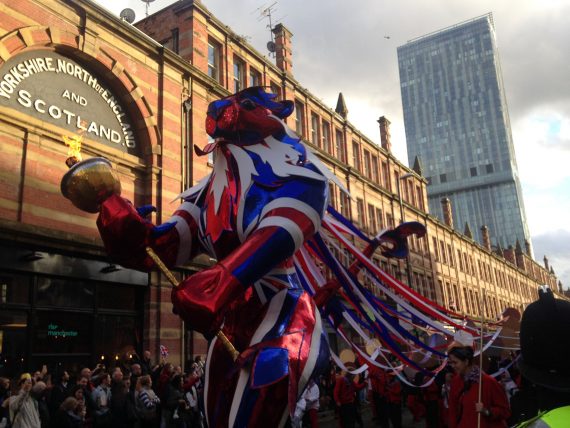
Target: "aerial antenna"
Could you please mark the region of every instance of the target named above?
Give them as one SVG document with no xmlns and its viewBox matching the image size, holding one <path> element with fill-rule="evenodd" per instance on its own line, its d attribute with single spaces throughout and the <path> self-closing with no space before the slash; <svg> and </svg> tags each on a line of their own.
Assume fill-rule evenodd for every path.
<svg viewBox="0 0 570 428">
<path fill-rule="evenodd" d="M 274 14 L 278 10 L 274 7 L 277 5 L 277 0 L 268 6 L 264 5 L 255 10 L 259 13 L 258 22 L 264 19 L 268 19 L 268 23 L 267 28 L 269 28 L 270 34 L 270 40 L 267 44 L 267 48 L 271 55 L 275 56 L 275 52 L 276 48 L 274 39 L 273 30 L 272 14 Z"/>
<path fill-rule="evenodd" d="M 155 0 L 140 0 L 146 4 L 146 11 L 145 16 L 148 17 L 149 5 L 150 3 L 154 1 Z"/>
<path fill-rule="evenodd" d="M 120 13 L 120 18 L 125 21 L 131 24 L 134 22 L 135 18 L 135 14 L 134 10 L 129 8 L 124 8 Z"/>
</svg>

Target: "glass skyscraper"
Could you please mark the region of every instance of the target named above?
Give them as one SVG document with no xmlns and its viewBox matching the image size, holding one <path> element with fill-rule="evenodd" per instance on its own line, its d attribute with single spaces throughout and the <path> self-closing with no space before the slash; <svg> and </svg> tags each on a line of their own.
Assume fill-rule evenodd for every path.
<svg viewBox="0 0 570 428">
<path fill-rule="evenodd" d="M 478 242 L 482 242 L 481 225 L 489 227 L 491 242 L 506 248 L 518 240 L 523 248 L 526 240 L 530 240 L 525 215 L 512 138 L 492 15 L 488 14 L 415 39 L 398 48 L 399 71 L 409 163 L 413 164 L 416 156 L 420 159 L 428 185 L 429 208 L 431 213 L 443 219 L 441 199 L 445 197 L 451 199 L 455 228 L 462 233 L 466 222 Z"/>
</svg>

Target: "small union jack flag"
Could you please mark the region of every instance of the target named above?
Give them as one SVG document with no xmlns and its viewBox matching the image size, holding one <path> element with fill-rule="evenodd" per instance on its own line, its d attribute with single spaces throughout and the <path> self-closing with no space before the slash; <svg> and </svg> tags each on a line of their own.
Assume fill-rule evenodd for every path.
<svg viewBox="0 0 570 428">
<path fill-rule="evenodd" d="M 161 357 L 165 358 L 168 357 L 169 352 L 167 347 L 163 345 L 160 345 L 160 353 Z"/>
</svg>

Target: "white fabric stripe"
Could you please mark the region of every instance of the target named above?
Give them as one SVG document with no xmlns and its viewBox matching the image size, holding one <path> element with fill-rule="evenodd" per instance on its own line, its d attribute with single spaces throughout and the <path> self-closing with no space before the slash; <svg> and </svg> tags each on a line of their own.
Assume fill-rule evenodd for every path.
<svg viewBox="0 0 570 428">
<path fill-rule="evenodd" d="M 250 342 L 250 346 L 259 343 L 263 338 L 271 329 L 275 324 L 278 318 L 284 302 L 285 298 L 287 294 L 287 289 L 283 289 L 274 296 L 271 300 L 265 316 L 262 322 L 254 334 Z"/>
<path fill-rule="evenodd" d="M 183 202 L 185 203 L 181 204 L 178 210 L 182 210 L 185 211 L 190 214 L 197 224 L 199 223 L 200 212 L 200 208 L 195 205 L 194 203 L 188 202 Z"/>
<path fill-rule="evenodd" d="M 181 265 L 187 262 L 190 256 L 192 248 L 192 236 L 190 232 L 190 228 L 188 224 L 185 219 L 179 216 L 172 216 L 168 221 L 176 221 L 175 227 L 178 233 L 179 237 L 179 242 L 177 256 L 176 261 L 176 265 Z"/>
<path fill-rule="evenodd" d="M 261 281 L 257 281 L 254 283 L 254 287 L 257 293 L 262 305 L 264 305 L 267 301 L 267 299 L 264 292 L 263 291 L 261 283 Z"/>
<path fill-rule="evenodd" d="M 295 273 L 295 271 L 294 267 L 289 267 L 285 268 L 281 267 L 276 267 L 278 268 L 274 268 L 267 273 L 266 276 L 273 275 L 289 275 Z"/>
<path fill-rule="evenodd" d="M 300 250 L 305 263 L 313 277 L 316 281 L 320 288 L 326 283 L 326 279 L 322 273 L 322 272 L 317 266 L 314 261 L 313 257 L 309 254 L 305 247 L 302 247 Z"/>
<path fill-rule="evenodd" d="M 263 279 L 261 281 L 260 279 L 260 284 L 264 287 L 265 287 L 272 291 L 276 293 L 277 292 L 281 290 L 281 288 L 278 288 L 273 285 L 269 280 Z"/>
<path fill-rule="evenodd" d="M 205 373 L 205 380 L 206 378 L 204 389 L 204 404 L 206 411 L 206 418 L 208 426 L 210 426 L 209 415 L 209 411 L 210 409 L 208 404 L 209 384 L 209 375 L 211 362 L 211 358 L 214 347 L 218 339 L 215 336 L 210 343 L 207 355 Z"/>
<path fill-rule="evenodd" d="M 203 190 L 203 189 L 207 183 L 210 177 L 210 174 L 202 179 L 194 186 L 188 189 L 187 189 L 178 195 L 171 202 L 191 196 L 193 194 Z"/>
<path fill-rule="evenodd" d="M 268 218 L 263 219 L 259 225 L 258 224 L 257 230 L 267 227 L 275 226 L 286 230 L 290 235 L 294 242 L 295 247 L 295 251 L 299 249 L 303 243 L 304 238 L 303 233 L 296 222 L 287 218 L 283 217 L 277 217 L 273 216 Z"/>
<path fill-rule="evenodd" d="M 264 318 L 262 322 L 254 334 L 250 342 L 250 346 L 259 343 L 275 324 L 281 311 L 287 293 L 287 289 L 283 289 L 272 298 Z M 233 427 L 243 395 L 249 376 L 249 372 L 242 369 L 237 383 L 232 402 L 229 418 L 229 427 Z"/>
<path fill-rule="evenodd" d="M 313 303 L 314 308 L 315 318 L 315 324 L 311 340 L 311 346 L 308 358 L 304 369 L 299 380 L 298 389 L 298 394 L 302 392 L 309 380 L 310 376 L 314 370 L 317 360 L 320 349 L 322 336 L 322 322 L 319 311 Z M 300 396 L 298 395 L 297 400 Z"/>
<path fill-rule="evenodd" d="M 174 215 L 167 221 L 170 222 L 175 221 L 176 223 L 175 227 L 179 235 L 179 247 L 177 256 L 176 265 L 180 265 L 186 263 L 190 256 L 192 248 L 192 238 L 189 225 L 186 219 L 178 215 Z M 199 213 L 199 209 L 195 204 L 188 202 L 183 202 L 176 211 L 184 211 L 191 215 L 191 216 L 198 225 Z"/>
<path fill-rule="evenodd" d="M 241 399 L 244 391 L 247 385 L 250 373 L 249 374 L 249 370 L 241 369 L 239 378 L 236 387 L 233 398 L 229 416 L 229 421 L 228 427 L 232 427 L 234 426 L 238 411 L 241 403 Z"/>
<path fill-rule="evenodd" d="M 266 216 L 271 210 L 281 208 L 290 208 L 294 209 L 298 211 L 309 218 L 313 224 L 315 231 L 319 231 L 321 223 L 321 218 L 319 214 L 309 205 L 297 199 L 292 198 L 282 197 L 272 201 L 264 207 L 261 213 L 262 218 Z"/>
</svg>

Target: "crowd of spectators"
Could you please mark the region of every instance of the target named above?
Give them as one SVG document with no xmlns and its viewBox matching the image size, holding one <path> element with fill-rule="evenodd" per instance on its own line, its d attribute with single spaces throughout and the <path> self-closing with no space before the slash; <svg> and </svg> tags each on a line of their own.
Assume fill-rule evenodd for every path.
<svg viewBox="0 0 570 428">
<path fill-rule="evenodd" d="M 203 428 L 204 422 L 201 394 L 203 384 L 204 364 L 199 356 L 187 364 L 188 372 L 163 360 L 152 367 L 150 351 L 145 351 L 141 360 L 135 356 L 129 363 L 108 367 L 100 363 L 94 368 L 84 367 L 77 373 L 62 372 L 50 374 L 45 366 L 34 374 L 24 373 L 17 379 L 0 378 L 0 428 L 193 428 Z"/>
</svg>

